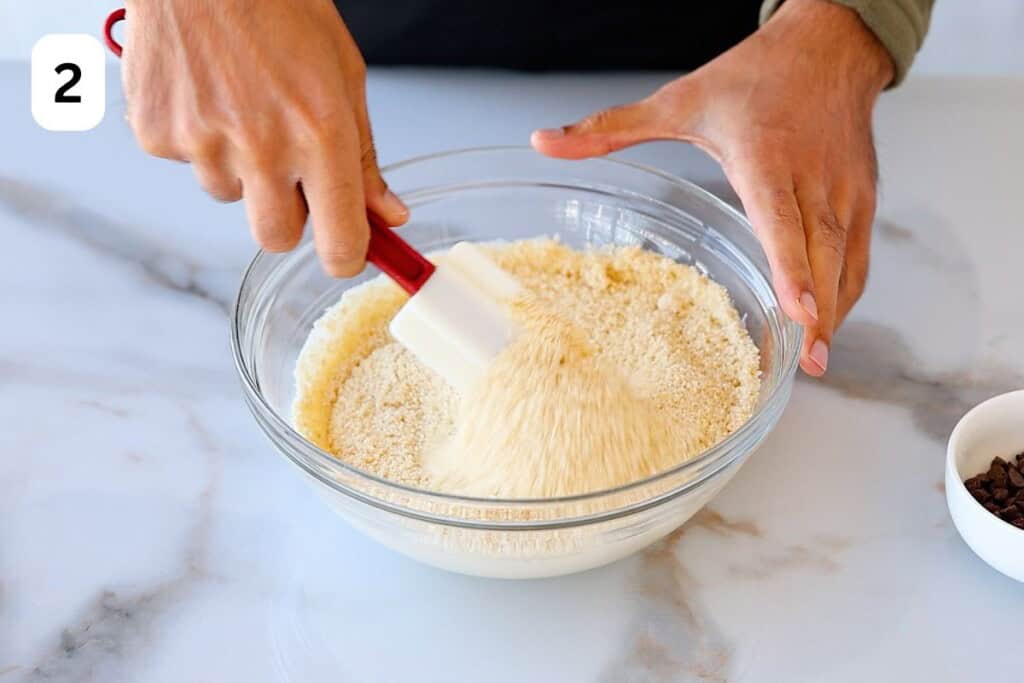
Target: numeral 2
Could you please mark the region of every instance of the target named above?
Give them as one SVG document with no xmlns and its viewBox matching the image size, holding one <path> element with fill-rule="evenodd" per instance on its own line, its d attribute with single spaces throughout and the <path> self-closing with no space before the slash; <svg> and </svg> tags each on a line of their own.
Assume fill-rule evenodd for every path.
<svg viewBox="0 0 1024 683">
<path fill-rule="evenodd" d="M 81 103 L 81 96 L 77 95 L 68 95 L 67 92 L 77 84 L 81 78 L 81 68 L 76 64 L 67 62 L 59 65 L 55 70 L 58 75 L 66 71 L 71 71 L 71 78 L 56 91 L 55 98 L 55 103 Z"/>
</svg>

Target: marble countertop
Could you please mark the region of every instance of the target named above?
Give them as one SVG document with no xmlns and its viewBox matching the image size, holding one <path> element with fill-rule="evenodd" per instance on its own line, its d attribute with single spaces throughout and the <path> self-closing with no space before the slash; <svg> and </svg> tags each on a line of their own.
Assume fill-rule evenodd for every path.
<svg viewBox="0 0 1024 683">
<path fill-rule="evenodd" d="M 0 63 L 0 302 L 0 683 L 31 681 L 131 682 L 232 681 L 720 681 L 1019 680 L 1020 658 L 1005 634 L 1019 633 L 1024 588 L 988 568 L 959 540 L 946 511 L 942 488 L 945 439 L 959 415 L 985 397 L 1024 386 L 1024 190 L 1018 163 L 1024 156 L 1024 80 L 914 79 L 883 98 L 876 117 L 882 188 L 870 289 L 838 339 L 826 381 L 800 380 L 779 427 L 721 495 L 690 523 L 644 554 L 580 575 L 525 583 L 475 579 L 428 569 L 376 545 L 335 519 L 267 443 L 244 408 L 228 345 L 227 311 L 242 269 L 253 253 L 240 205 L 220 205 L 202 195 L 186 166 L 148 158 L 137 149 L 124 122 L 120 92 L 109 91 L 106 121 L 89 134 L 56 134 L 37 129 L 29 114 L 27 65 Z M 531 128 L 570 121 L 594 108 L 639 97 L 666 79 L 664 75 L 566 76 L 381 70 L 371 72 L 369 91 L 380 155 L 385 162 L 451 147 L 524 142 Z M 623 154 L 692 179 L 720 194 L 729 192 L 713 162 L 682 144 L 655 144 Z"/>
</svg>

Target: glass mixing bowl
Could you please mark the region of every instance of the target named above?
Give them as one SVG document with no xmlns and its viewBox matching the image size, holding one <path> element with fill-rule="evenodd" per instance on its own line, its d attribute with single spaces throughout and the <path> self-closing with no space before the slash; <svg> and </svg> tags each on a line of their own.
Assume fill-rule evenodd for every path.
<svg viewBox="0 0 1024 683">
<path fill-rule="evenodd" d="M 347 290 L 379 274 L 372 266 L 352 280 L 331 279 L 321 271 L 310 239 L 288 254 L 258 253 L 244 275 L 233 316 L 232 343 L 247 405 L 275 447 L 308 479 L 313 489 L 348 523 L 388 547 L 426 563 L 456 572 L 493 577 L 538 577 L 572 573 L 611 562 L 643 548 L 678 527 L 720 491 L 776 424 L 790 396 L 802 331 L 784 316 L 770 286 L 766 259 L 744 216 L 694 184 L 653 169 L 609 159 L 566 161 L 548 159 L 524 147 L 460 150 L 413 159 L 382 169 L 389 185 L 410 206 L 412 218 L 401 235 L 422 251 L 441 250 L 461 240 L 496 241 L 555 235 L 572 247 L 636 245 L 693 266 L 727 288 L 761 354 L 761 396 L 755 414 L 730 436 L 698 457 L 651 478 L 612 490 L 565 498 L 534 500 L 504 500 L 461 497 L 402 486 L 353 467 L 314 446 L 293 429 L 290 422 L 295 361 L 316 319 Z"/>
</svg>

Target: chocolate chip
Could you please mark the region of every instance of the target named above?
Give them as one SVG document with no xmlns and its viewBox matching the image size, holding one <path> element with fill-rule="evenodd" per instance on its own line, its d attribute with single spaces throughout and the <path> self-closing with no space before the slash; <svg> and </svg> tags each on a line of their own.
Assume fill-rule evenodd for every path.
<svg viewBox="0 0 1024 683">
<path fill-rule="evenodd" d="M 1008 480 L 1007 471 L 1005 465 L 1001 465 L 997 463 L 993 462 L 988 472 L 988 476 L 994 487 L 1005 488 Z"/>
<path fill-rule="evenodd" d="M 1014 504 L 1001 509 L 997 513 L 999 517 L 1006 521 L 1011 522 L 1016 519 L 1020 518 L 1022 514 Z"/>
<path fill-rule="evenodd" d="M 987 510 L 1001 519 L 1024 530 L 1024 452 L 1011 457 L 1010 463 L 999 457 L 993 458 L 986 470 L 965 480 L 964 484 L 971 496 Z"/>
<path fill-rule="evenodd" d="M 1018 489 L 1024 489 L 1024 476 L 1015 468 L 1009 468 L 1007 469 L 1009 483 Z"/>
</svg>

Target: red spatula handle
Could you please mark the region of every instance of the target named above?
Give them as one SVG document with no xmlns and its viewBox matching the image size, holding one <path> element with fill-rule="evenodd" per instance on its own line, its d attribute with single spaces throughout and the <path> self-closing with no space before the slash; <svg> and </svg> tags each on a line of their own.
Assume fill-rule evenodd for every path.
<svg viewBox="0 0 1024 683">
<path fill-rule="evenodd" d="M 389 276 L 406 291 L 411 294 L 416 293 L 434 272 L 435 266 L 388 227 L 378 224 L 370 217 L 370 237 L 367 255 L 367 260 L 372 263 Z M 122 53 L 122 46 L 113 38 L 112 31 L 115 24 L 125 19 L 126 12 L 123 8 L 110 13 L 105 22 L 103 32 L 106 45 L 119 58 Z"/>
<path fill-rule="evenodd" d="M 370 220 L 370 237 L 367 255 L 367 260 L 389 276 L 409 294 L 415 294 L 433 273 L 436 267 L 390 228 L 377 224 L 371 215 Z"/>
<path fill-rule="evenodd" d="M 104 40 L 106 45 L 116 56 L 121 57 L 122 53 L 122 46 L 113 38 L 112 31 L 114 25 L 120 21 L 125 19 L 126 13 L 126 9 L 122 8 L 111 13 L 107 18 L 104 25 Z"/>
</svg>

